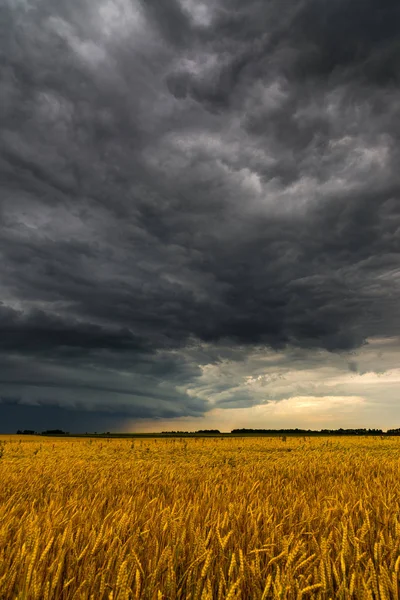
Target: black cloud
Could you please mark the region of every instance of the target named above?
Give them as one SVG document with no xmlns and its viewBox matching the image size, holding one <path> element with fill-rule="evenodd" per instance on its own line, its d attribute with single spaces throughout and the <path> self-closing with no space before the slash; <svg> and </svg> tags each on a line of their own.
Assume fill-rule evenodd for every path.
<svg viewBox="0 0 400 600">
<path fill-rule="evenodd" d="M 244 348 L 262 344 L 276 349 L 292 346 L 340 351 L 358 347 L 369 337 L 399 334 L 398 269 L 400 211 L 398 164 L 399 119 L 398 114 L 399 6 L 392 0 L 363 2 L 306 0 L 295 4 L 259 1 L 203 3 L 209 21 L 200 24 L 193 16 L 194 4 L 182 2 L 120 2 L 110 3 L 44 2 L 38 8 L 6 3 L 1 10 L 0 252 L 1 256 L 0 352 L 3 358 L 0 391 L 9 394 L 13 384 L 22 399 L 31 382 L 30 367 L 40 364 L 40 386 L 64 389 L 68 377 L 84 390 L 95 384 L 95 370 L 110 364 L 109 385 L 103 376 L 99 385 L 112 406 L 115 386 L 131 392 L 137 417 L 148 398 L 160 398 L 150 414 L 202 414 L 208 406 L 194 406 L 181 388 L 200 374 L 198 365 L 184 363 L 185 348 L 202 341 L 212 344 L 224 340 Z M 144 379 L 124 386 L 116 382 L 121 365 Z M 21 366 L 20 380 L 9 374 L 19 359 Z M 69 374 L 55 374 L 54 365 L 67 366 Z M 150 364 L 151 382 L 140 369 Z M 168 401 L 159 390 L 166 384 Z M 174 398 L 176 409 L 164 407 Z M 84 364 L 85 383 L 78 373 Z"/>
<path fill-rule="evenodd" d="M 128 408 L 114 406 L 112 411 L 99 409 L 87 410 L 84 406 L 68 407 L 53 404 L 49 402 L 45 403 L 31 404 L 24 403 L 15 398 L 5 398 L 0 401 L 0 433 L 13 433 L 20 429 L 26 429 L 23 424 L 29 424 L 27 428 L 40 433 L 45 430 L 57 428 L 69 432 L 81 433 L 90 432 L 119 432 L 124 431 L 130 419 L 147 418 L 155 419 L 176 417 L 176 412 L 165 410 L 152 411 L 143 406 L 137 409 L 134 413 Z"/>
</svg>

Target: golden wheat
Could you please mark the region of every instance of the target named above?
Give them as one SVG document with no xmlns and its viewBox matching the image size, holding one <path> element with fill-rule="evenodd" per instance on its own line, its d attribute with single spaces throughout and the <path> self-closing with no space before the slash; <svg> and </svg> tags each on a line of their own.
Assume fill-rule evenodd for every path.
<svg viewBox="0 0 400 600">
<path fill-rule="evenodd" d="M 286 438 L 222 438 L 121 440 L 3 436 L 4 453 L 0 461 L 0 600 L 160 600 L 307 599 L 399 599 L 400 553 L 400 438 Z"/>
</svg>

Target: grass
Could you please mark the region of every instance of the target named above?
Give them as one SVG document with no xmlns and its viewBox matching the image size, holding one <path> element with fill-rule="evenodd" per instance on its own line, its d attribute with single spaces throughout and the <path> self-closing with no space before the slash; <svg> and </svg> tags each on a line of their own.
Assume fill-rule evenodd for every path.
<svg viewBox="0 0 400 600">
<path fill-rule="evenodd" d="M 106 599 L 183 599 L 200 600 L 333 598 L 398 599 L 400 556 L 400 490 L 399 486 L 400 438 L 287 438 L 286 442 L 279 438 L 110 439 L 44 438 L 24 436 L 2 436 L 4 451 L 0 463 L 0 592 L 1 600 Z"/>
</svg>

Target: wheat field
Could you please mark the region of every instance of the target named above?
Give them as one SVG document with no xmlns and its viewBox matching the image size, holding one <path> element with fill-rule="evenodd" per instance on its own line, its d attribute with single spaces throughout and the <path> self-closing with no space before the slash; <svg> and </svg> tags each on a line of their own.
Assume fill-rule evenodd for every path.
<svg viewBox="0 0 400 600">
<path fill-rule="evenodd" d="M 2 436 L 0 457 L 0 600 L 26 600 L 73 599 L 80 600 L 177 599 L 200 600 L 333 598 L 398 599 L 400 558 L 400 438 L 274 438 L 120 439 L 54 438 Z"/>
</svg>

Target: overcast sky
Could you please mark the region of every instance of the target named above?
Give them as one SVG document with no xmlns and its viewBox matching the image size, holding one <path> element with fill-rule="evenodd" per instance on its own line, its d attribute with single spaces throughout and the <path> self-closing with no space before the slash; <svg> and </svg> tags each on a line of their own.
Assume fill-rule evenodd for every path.
<svg viewBox="0 0 400 600">
<path fill-rule="evenodd" d="M 0 16 L 0 432 L 19 428 L 117 431 L 249 427 L 400 427 L 400 111 L 400 3 L 394 0 L 2 0 Z"/>
</svg>

